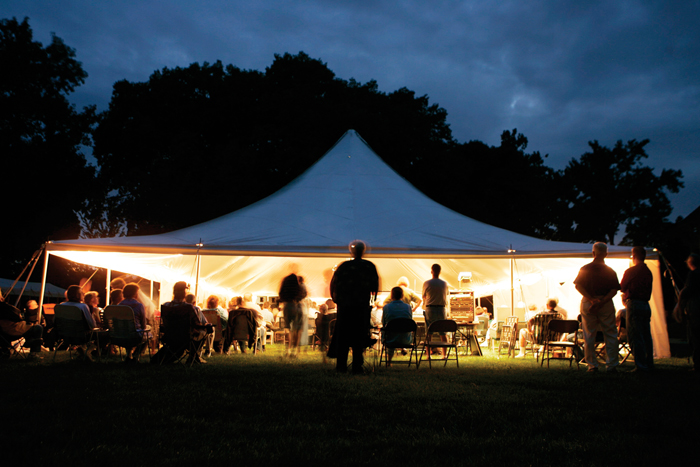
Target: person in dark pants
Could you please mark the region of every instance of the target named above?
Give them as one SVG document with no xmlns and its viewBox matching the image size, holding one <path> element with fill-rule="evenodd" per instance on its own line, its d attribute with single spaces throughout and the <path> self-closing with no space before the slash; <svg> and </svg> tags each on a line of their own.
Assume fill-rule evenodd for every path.
<svg viewBox="0 0 700 467">
<path fill-rule="evenodd" d="M 8 341 L 15 340 L 24 337 L 25 340 L 24 347 L 30 347 L 30 357 L 33 359 L 40 359 L 43 330 L 42 326 L 23 319 L 20 310 L 9 304 L 4 302 L 3 298 L 0 294 L 0 329 Z"/>
<path fill-rule="evenodd" d="M 372 262 L 361 259 L 367 247 L 363 241 L 355 240 L 348 246 L 354 259 L 343 263 L 336 270 L 331 281 L 330 290 L 333 301 L 338 305 L 336 324 L 328 355 L 331 358 L 337 358 L 336 371 L 341 372 L 347 372 L 347 358 L 350 346 L 353 351 L 353 359 L 352 370 L 354 374 L 361 374 L 363 370 L 363 352 L 369 345 L 373 344 L 369 336 L 371 305 L 370 301 L 376 299 L 379 288 L 379 277 L 375 266 Z"/>
<path fill-rule="evenodd" d="M 628 339 L 634 358 L 637 371 L 651 371 L 654 365 L 653 344 L 650 327 L 651 313 L 649 302 L 652 292 L 653 277 L 651 272 L 644 262 L 646 256 L 646 252 L 643 247 L 633 247 L 632 252 L 633 266 L 626 270 L 620 283 L 622 295 L 622 300 L 626 307 L 626 326 Z"/>
<path fill-rule="evenodd" d="M 691 270 L 686 281 L 685 286 L 680 292 L 679 301 L 674 310 L 673 315 L 678 318 L 684 313 L 688 316 L 690 322 L 691 336 L 691 341 L 693 348 L 694 371 L 700 371 L 700 269 L 697 268 L 700 264 L 700 255 L 696 254 L 691 254 L 686 261 L 687 266 Z"/>
</svg>

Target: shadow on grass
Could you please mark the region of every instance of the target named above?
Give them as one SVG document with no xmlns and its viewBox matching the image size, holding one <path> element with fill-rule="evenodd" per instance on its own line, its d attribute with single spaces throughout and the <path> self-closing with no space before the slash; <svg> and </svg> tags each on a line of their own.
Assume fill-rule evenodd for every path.
<svg viewBox="0 0 700 467">
<path fill-rule="evenodd" d="M 684 458 L 683 453 L 695 437 L 693 420 L 698 416 L 698 381 L 684 360 L 671 359 L 659 361 L 655 375 L 588 373 L 555 361 L 550 369 L 542 368 L 531 358 L 521 360 L 487 357 L 462 357 L 459 368 L 398 367 L 382 368 L 364 376 L 336 375 L 332 360 L 324 364 L 319 353 L 302 354 L 297 360 L 282 359 L 282 348 L 273 345 L 264 355 L 211 356 L 208 364 L 188 369 L 180 365 L 158 367 L 147 363 L 127 367 L 113 357 L 98 365 L 69 360 L 62 354 L 54 365 L 48 357 L 38 364 L 13 360 L 0 362 L 4 381 L 2 389 L 6 420 L 27 421 L 27 428 L 13 430 L 4 438 L 8 446 L 33 444 L 36 461 L 85 464 L 190 464 L 197 461 L 272 465 L 317 462 L 339 465 L 375 464 L 410 465 L 443 462 L 469 463 L 498 462 L 513 465 L 600 465 L 663 462 Z M 27 436 L 36 426 L 39 434 Z M 629 371 L 633 366 L 628 363 L 621 369 Z"/>
</svg>

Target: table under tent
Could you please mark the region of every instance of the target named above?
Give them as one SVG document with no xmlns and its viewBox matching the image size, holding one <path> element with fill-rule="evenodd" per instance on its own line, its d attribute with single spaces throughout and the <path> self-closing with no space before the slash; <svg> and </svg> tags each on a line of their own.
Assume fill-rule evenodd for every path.
<svg viewBox="0 0 700 467">
<path fill-rule="evenodd" d="M 580 267 L 591 261 L 591 245 L 543 240 L 522 235 L 491 226 L 464 216 L 430 199 L 383 162 L 354 130 L 349 130 L 329 151 L 303 174 L 272 195 L 242 209 L 198 225 L 158 235 L 61 241 L 46 243 L 45 275 L 49 254 L 92 266 L 131 273 L 160 283 L 163 301 L 168 300 L 174 283 L 181 280 L 189 281 L 201 302 L 209 293 L 227 297 L 248 293 L 260 296 L 275 296 L 291 262 L 297 264 L 312 297 L 329 297 L 328 286 L 335 266 L 349 258 L 348 242 L 360 238 L 370 246 L 366 258 L 375 263 L 382 280 L 382 290 L 389 291 L 401 276 L 407 277 L 411 286 L 419 293 L 423 282 L 430 277 L 430 266 L 436 262 L 442 266 L 442 277 L 454 291 L 468 291 L 476 297 L 493 296 L 495 319 L 504 319 L 504 314 L 520 314 L 525 304 L 534 303 L 541 308 L 548 297 L 556 297 L 571 319 L 579 312 L 580 295 L 572 285 Z M 654 288 L 651 302 L 654 349 L 656 357 L 670 357 L 663 302 L 658 255 L 648 249 L 647 263 L 654 275 Z M 606 262 L 620 277 L 630 265 L 629 247 L 611 247 Z M 613 299 L 617 309 L 622 307 L 619 294 Z"/>
</svg>

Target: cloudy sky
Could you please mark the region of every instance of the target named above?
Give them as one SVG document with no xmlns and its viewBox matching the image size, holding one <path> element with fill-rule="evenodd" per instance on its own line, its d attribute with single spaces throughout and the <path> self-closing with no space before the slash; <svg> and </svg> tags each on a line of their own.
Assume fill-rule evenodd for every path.
<svg viewBox="0 0 700 467">
<path fill-rule="evenodd" d="M 304 52 L 323 61 L 342 79 L 376 80 L 382 91 L 390 92 L 404 86 L 446 108 L 454 137 L 462 142 L 477 140 L 497 146 L 502 130 L 516 128 L 530 139 L 528 150 L 550 155 L 545 163 L 557 169 L 586 151 L 592 139 L 611 147 L 617 140 L 650 139 L 648 166 L 683 170 L 686 188 L 671 197 L 675 208 L 673 216 L 688 214 L 700 203 L 700 1 L 573 0 L 529 1 L 432 1 L 315 0 L 301 1 L 173 0 L 127 1 L 117 0 L 0 0 L 0 17 L 29 17 L 37 41 L 48 43 L 52 31 L 74 49 L 90 77 L 71 99 L 79 106 L 96 103 L 98 110 L 106 110 L 116 80 L 146 81 L 153 70 L 217 60 L 246 69 L 265 70 L 276 54 Z"/>
</svg>

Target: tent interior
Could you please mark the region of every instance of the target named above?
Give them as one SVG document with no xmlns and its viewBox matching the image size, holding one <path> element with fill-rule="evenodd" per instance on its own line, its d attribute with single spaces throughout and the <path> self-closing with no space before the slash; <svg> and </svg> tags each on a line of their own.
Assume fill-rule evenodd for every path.
<svg viewBox="0 0 700 467">
<path fill-rule="evenodd" d="M 512 314 L 521 315 L 528 304 L 535 304 L 542 309 L 548 297 L 556 297 L 572 319 L 578 314 L 580 295 L 572 284 L 581 266 L 591 261 L 591 245 L 549 241 L 525 236 L 484 224 L 457 213 L 431 200 L 385 164 L 356 132 L 349 130 L 327 153 L 302 175 L 272 195 L 247 207 L 202 224 L 159 235 L 76 240 L 46 243 L 47 253 L 92 266 L 134 274 L 160 283 L 162 297 L 166 300 L 174 283 L 181 280 L 189 281 L 201 302 L 211 293 L 227 298 L 245 293 L 261 296 L 276 296 L 281 280 L 288 272 L 290 263 L 297 263 L 312 298 L 326 298 L 334 267 L 349 257 L 348 242 L 360 238 L 370 246 L 366 257 L 377 265 L 385 295 L 402 275 L 407 277 L 411 287 L 420 294 L 423 282 L 430 278 L 430 266 L 436 262 L 442 266 L 442 277 L 454 292 L 470 291 L 477 297 L 492 296 L 496 320 Z M 646 261 L 655 277 L 652 301 L 652 333 L 656 357 L 670 357 L 658 260 L 651 250 Z M 606 263 L 615 270 L 619 279 L 631 264 L 627 247 L 611 247 Z M 471 272 L 471 280 L 459 281 L 459 275 Z M 619 294 L 614 299 L 616 310 L 623 307 Z"/>
</svg>

